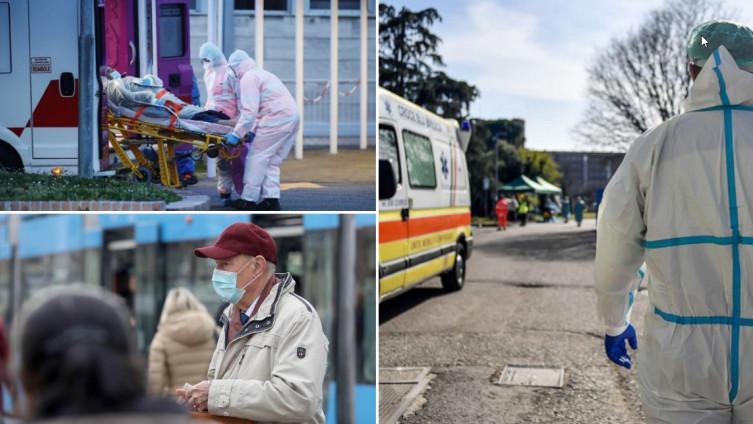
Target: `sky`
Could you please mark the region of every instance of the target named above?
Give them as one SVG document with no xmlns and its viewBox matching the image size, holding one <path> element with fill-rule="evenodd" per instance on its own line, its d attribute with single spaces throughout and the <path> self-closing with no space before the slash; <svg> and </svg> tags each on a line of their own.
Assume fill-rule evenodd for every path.
<svg viewBox="0 0 753 424">
<path fill-rule="evenodd" d="M 444 19 L 431 28 L 443 40 L 438 49 L 446 65 L 445 71 L 453 78 L 465 80 L 479 88 L 482 96 L 471 106 L 471 116 L 479 118 L 523 118 L 526 122 L 526 147 L 538 150 L 594 150 L 571 134 L 586 110 L 587 68 L 595 56 L 615 37 L 619 37 L 639 25 L 647 13 L 662 6 L 664 0 L 465 0 L 382 0 L 385 4 L 417 10 L 429 7 L 435 7 Z M 749 0 L 725 0 L 729 7 L 737 10 L 739 21 L 753 27 L 753 2 Z"/>
</svg>

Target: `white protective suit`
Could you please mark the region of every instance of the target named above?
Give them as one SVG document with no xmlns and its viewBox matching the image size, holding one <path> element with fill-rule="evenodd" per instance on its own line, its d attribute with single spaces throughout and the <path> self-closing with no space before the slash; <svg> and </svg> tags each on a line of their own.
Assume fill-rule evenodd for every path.
<svg viewBox="0 0 753 424">
<path fill-rule="evenodd" d="M 704 65 L 683 105 L 686 112 L 646 132 L 634 142 L 606 189 L 599 211 L 595 275 L 599 314 L 606 323 L 609 335 L 619 335 L 626 326 L 631 293 L 639 282 L 633 276 L 645 258 L 650 307 L 645 320 L 645 331 L 639 343 L 638 362 L 640 394 L 648 421 L 652 423 L 731 423 L 753 422 L 753 368 L 749 365 L 753 347 L 753 169 L 747 161 L 753 154 L 753 74 L 740 69 L 725 47 L 720 46 Z"/>
<path fill-rule="evenodd" d="M 238 115 L 236 96 L 238 82 L 223 53 L 217 46 L 211 43 L 204 43 L 200 48 L 199 55 L 205 71 L 203 78 L 206 87 L 207 99 L 203 109 L 223 112 L 230 119 L 236 119 Z M 220 193 L 231 193 L 233 186 L 233 181 L 231 175 L 231 166 L 230 161 L 219 158 L 217 165 L 217 188 Z M 205 58 L 208 62 L 204 62 Z"/>
<path fill-rule="evenodd" d="M 256 134 L 247 155 L 243 181 L 244 185 L 242 199 L 258 203 L 264 199 L 280 199 L 280 166 L 287 157 L 294 143 L 299 126 L 299 114 L 295 100 L 279 78 L 271 73 L 256 67 L 256 63 L 243 51 L 237 50 L 229 57 L 229 64 L 239 80 L 238 104 L 240 112 L 240 116 L 233 132 L 242 139 L 250 130 Z"/>
</svg>

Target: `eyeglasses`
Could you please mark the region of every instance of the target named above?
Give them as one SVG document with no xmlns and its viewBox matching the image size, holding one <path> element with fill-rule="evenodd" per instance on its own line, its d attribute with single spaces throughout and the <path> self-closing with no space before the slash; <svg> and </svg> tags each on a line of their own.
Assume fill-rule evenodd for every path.
<svg viewBox="0 0 753 424">
<path fill-rule="evenodd" d="M 202 58 L 201 61 L 205 63 L 210 63 L 211 61 L 210 59 Z"/>
</svg>

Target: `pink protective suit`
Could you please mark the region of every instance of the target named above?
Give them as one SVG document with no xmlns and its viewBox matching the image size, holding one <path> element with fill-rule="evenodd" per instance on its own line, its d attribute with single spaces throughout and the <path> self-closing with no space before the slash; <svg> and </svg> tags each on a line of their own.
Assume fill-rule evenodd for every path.
<svg viewBox="0 0 753 424">
<path fill-rule="evenodd" d="M 244 186 L 241 197 L 245 200 L 258 203 L 265 199 L 280 199 L 280 167 L 293 146 L 299 125 L 299 114 L 295 100 L 279 78 L 273 74 L 257 67 L 255 62 L 243 51 L 237 50 L 229 57 L 229 64 L 239 80 L 238 105 L 240 116 L 233 132 L 241 138 L 252 131 L 256 134 L 247 155 L 243 181 Z"/>
<path fill-rule="evenodd" d="M 223 112 L 230 119 L 235 119 L 239 115 L 236 94 L 238 86 L 238 82 L 223 53 L 216 45 L 207 42 L 200 47 L 199 54 L 205 72 L 203 78 L 206 87 L 207 99 L 203 109 Z M 219 158 L 217 165 L 217 190 L 222 194 L 231 193 L 234 184 L 238 193 L 242 192 L 242 178 L 233 174 L 243 174 L 245 156 L 230 161 Z M 247 151 L 244 146 L 243 153 Z"/>
</svg>

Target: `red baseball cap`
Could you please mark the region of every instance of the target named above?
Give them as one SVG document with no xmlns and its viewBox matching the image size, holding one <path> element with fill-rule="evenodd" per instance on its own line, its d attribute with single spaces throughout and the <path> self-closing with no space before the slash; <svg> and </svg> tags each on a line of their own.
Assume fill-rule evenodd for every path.
<svg viewBox="0 0 753 424">
<path fill-rule="evenodd" d="M 235 223 L 226 228 L 220 235 L 213 245 L 199 248 L 194 250 L 195 255 L 202 258 L 221 259 L 226 259 L 241 254 L 245 254 L 251 256 L 262 256 L 269 262 L 277 264 L 277 248 L 275 242 L 266 230 L 252 223 Z"/>
</svg>

